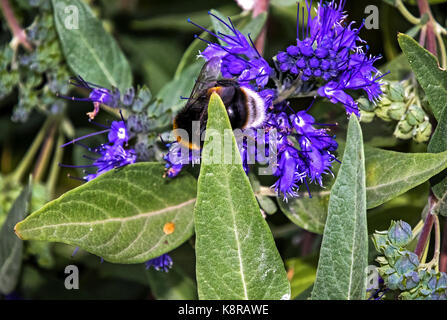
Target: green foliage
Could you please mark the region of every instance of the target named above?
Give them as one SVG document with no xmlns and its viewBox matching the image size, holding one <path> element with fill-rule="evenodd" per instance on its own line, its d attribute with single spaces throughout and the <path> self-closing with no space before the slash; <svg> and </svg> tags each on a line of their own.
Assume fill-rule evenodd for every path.
<svg viewBox="0 0 447 320">
<path fill-rule="evenodd" d="M 299 198 L 279 199 L 270 187 L 277 177 L 256 175 L 258 166 L 250 167 L 249 180 L 240 163 L 218 164 L 205 161 L 218 157 L 217 144 L 230 141 L 232 158 L 241 160 L 233 137 L 225 108 L 217 95 L 211 98 L 203 164 L 184 169 L 177 178 L 164 178 L 163 157 L 173 139 L 169 135 L 174 115 L 186 104 L 180 97 L 189 97 L 204 60 L 198 57 L 210 41 L 222 41 L 187 22 L 187 18 L 217 34 L 229 32 L 228 28 L 209 15 L 208 10 L 225 20 L 230 17 L 235 27 L 254 41 L 266 25 L 266 40 L 261 56 L 273 57 L 296 41 L 296 0 L 271 0 L 268 11 L 253 17 L 253 12 L 241 10 L 235 1 L 222 4 L 217 0 L 187 2 L 178 0 L 162 1 L 9 0 L 18 25 L 32 47 L 24 47 L 5 19 L 0 24 L 0 231 L 0 299 L 11 291 L 26 299 L 230 299 L 356 299 L 377 298 L 386 290 L 385 299 L 445 299 L 447 277 L 438 271 L 436 254 L 430 263 L 424 264 L 429 247 L 420 262 L 413 252 L 418 237 L 402 219 L 414 226 L 428 214 L 427 196 L 433 192 L 436 197 L 431 213 L 447 217 L 447 109 L 447 76 L 435 57 L 419 45 L 426 34 L 427 13 L 410 28 L 405 18 L 396 16 L 395 0 L 387 0 L 380 17 L 383 38 L 371 31 L 365 36 L 373 54 L 386 53 L 380 71 L 385 74 L 382 87 L 384 95 L 373 104 L 364 97 L 353 96 L 360 105 L 363 133 L 354 116 L 347 122 L 345 112 L 320 97 L 309 111 L 316 120 L 314 127 L 326 123 L 338 123 L 327 132 L 336 135 L 339 145 L 332 171 L 323 178 L 323 189 L 317 184 L 310 184 L 310 198 L 304 184 L 299 189 Z M 59 148 L 66 141 L 96 132 L 120 117 L 119 108 L 131 137 L 125 147 L 135 153 L 140 163 L 110 171 L 81 186 L 78 181 L 66 177 L 85 176 L 107 134 L 93 136 L 69 147 Z M 85 113 L 91 110 L 91 102 L 76 103 L 56 96 L 88 97 L 88 90 L 68 86 L 69 77 L 78 74 L 88 81 L 122 93 L 115 109 L 103 106 L 93 123 L 87 124 Z M 376 293 L 365 289 L 366 263 L 376 259 L 380 265 L 379 272 L 385 282 Z M 67 264 L 77 264 L 81 271 L 81 290 L 64 290 L 61 279 Z M 147 268 L 141 263 L 166 253 L 172 257 L 173 265 L 168 273 Z M 308 95 L 286 100 L 292 110 L 305 110 L 321 83 L 315 83 Z M 439 59 L 445 66 L 443 23 L 434 23 Z M 295 85 L 277 71 L 278 78 L 270 82 L 282 90 Z M 370 3 L 360 0 L 346 5 L 346 10 L 363 9 Z M 432 6 L 433 18 L 442 21 L 446 17 L 441 6 Z M 305 33 L 308 13 L 304 9 L 298 26 Z M 33 187 L 22 185 L 28 173 L 34 176 Z M 373 241 L 367 242 L 367 234 L 387 228 L 394 219 L 388 231 L 375 233 Z M 81 165 L 81 168 L 59 168 L 58 163 Z M 166 223 L 173 223 L 173 233 L 165 229 Z M 442 3 L 446 0 L 428 0 L 429 4 Z M 82 248 L 74 256 L 73 245 Z M 23 242 L 12 232 L 15 224 L 17 236 L 27 240 Z M 405 4 L 416 4 L 416 0 L 404 0 Z M 397 30 L 407 31 L 396 39 Z M 193 39 L 193 32 L 206 41 Z M 379 255 L 368 247 L 376 245 Z M 398 56 L 398 43 L 404 52 Z M 216 131 L 225 133 L 217 138 Z"/>
<path fill-rule="evenodd" d="M 199 299 L 290 299 L 290 289 L 283 263 L 276 248 L 273 238 L 267 224 L 262 216 L 248 179 L 242 167 L 240 157 L 225 108 L 219 96 L 214 93 L 211 97 L 208 109 L 208 121 L 204 148 L 202 162 L 198 184 L 197 203 L 194 212 L 194 216 L 196 235 L 196 267 Z M 231 157 L 236 163 L 224 164 L 223 154 L 216 154 L 225 141 L 231 141 Z M 217 160 L 215 164 L 210 163 L 212 159 Z"/>
<path fill-rule="evenodd" d="M 447 152 L 435 154 L 421 153 L 404 153 L 366 147 L 365 150 L 366 168 L 367 200 L 367 207 L 372 208 L 384 203 L 405 192 L 423 183 L 446 168 L 447 166 Z"/>
<path fill-rule="evenodd" d="M 163 166 L 156 163 L 140 163 L 106 173 L 88 183 L 69 192 L 49 203 L 18 224 L 15 230 L 18 236 L 23 239 L 53 241 L 76 245 L 109 261 L 120 263 L 133 263 L 142 262 L 159 256 L 177 247 L 189 238 L 193 232 L 193 221 L 192 210 L 195 200 L 196 184 L 194 179 L 186 173 L 174 180 L 163 179 Z M 165 234 L 163 228 L 167 222 L 175 223 L 175 231 L 171 234 Z"/>
<path fill-rule="evenodd" d="M 368 251 L 366 211 L 365 157 L 364 159 L 362 131 L 356 116 L 350 116 L 346 145 L 342 164 L 332 189 L 329 201 L 328 214 L 323 236 L 316 278 L 312 293 L 312 300 L 333 299 L 349 300 L 356 299 L 364 299 L 366 291 L 365 283 Z"/>
<path fill-rule="evenodd" d="M 382 87 L 384 94 L 382 98 L 377 104 L 370 102 L 367 98 L 363 97 L 358 99 L 359 106 L 361 110 L 361 118 L 362 122 L 372 122 L 375 116 L 385 121 L 398 121 L 394 133 L 395 137 L 406 140 L 411 138 L 417 142 L 425 142 L 429 140 L 432 132 L 432 126 L 428 115 L 423 108 L 416 89 L 409 80 L 399 81 L 386 82 Z"/>
<path fill-rule="evenodd" d="M 366 188 L 367 208 L 371 209 L 380 205 L 427 181 L 447 167 L 447 152 L 435 154 L 419 153 L 403 153 L 365 146 Z M 319 233 L 323 233 L 326 218 L 330 192 L 333 181 L 328 181 L 325 190 L 319 190 L 311 189 L 312 194 L 312 198 L 308 198 L 305 194 L 302 198 L 296 199 L 290 199 L 286 204 L 280 200 L 278 202 L 281 208 L 289 219 L 300 227 L 312 232 Z M 334 172 L 338 174 L 336 164 Z M 343 162 L 343 156 L 338 158 Z"/>
<path fill-rule="evenodd" d="M 315 280 L 316 276 L 316 266 L 314 262 L 309 259 L 294 258 L 286 261 L 287 271 L 288 269 L 288 275 L 291 287 L 291 299 L 294 299 L 305 292 L 311 287 Z"/>
<path fill-rule="evenodd" d="M 428 152 L 437 153 L 442 152 L 447 150 L 447 142 L 446 138 L 447 134 L 447 108 L 443 110 L 443 111 L 438 124 L 434 133 L 429 142 L 427 149 Z M 432 190 L 435 195 L 439 199 L 443 198 L 447 191 L 447 172 L 443 170 L 443 172 L 434 177 L 430 181 L 432 186 Z"/>
<path fill-rule="evenodd" d="M 116 87 L 123 92 L 132 85 L 132 75 L 128 62 L 112 36 L 104 30 L 101 22 L 95 16 L 88 5 L 84 2 L 79 0 L 52 0 L 56 28 L 59 36 L 60 41 L 67 63 L 75 74 L 80 75 L 91 82 L 107 88 Z M 79 19 L 76 25 L 70 25 L 72 17 L 67 13 L 66 8 L 71 5 L 77 8 L 79 15 Z M 90 59 L 85 59 L 86 54 Z"/>
<path fill-rule="evenodd" d="M 440 69 L 436 58 L 429 52 L 420 46 L 417 42 L 407 35 L 399 34 L 398 38 L 399 43 L 411 66 L 416 76 L 426 95 L 430 105 L 430 108 L 437 120 L 439 120 L 444 109 L 447 104 L 447 72 Z"/>
<path fill-rule="evenodd" d="M 169 272 L 160 272 L 152 269 L 147 271 L 147 276 L 152 292 L 158 300 L 197 300 L 197 287 L 193 280 L 189 277 L 175 264 Z"/>
<path fill-rule="evenodd" d="M 29 41 L 34 48 L 34 51 L 16 52 L 8 45 L 0 45 L 0 100 L 13 93 L 16 87 L 18 90 L 18 102 L 13 111 L 11 119 L 16 122 L 26 122 L 34 109 L 44 113 L 58 114 L 62 112 L 66 103 L 61 101 L 54 95 L 58 92 L 66 95 L 68 88 L 68 84 L 66 80 L 69 76 L 68 70 L 65 64 L 64 57 L 61 52 L 57 35 L 54 29 L 53 17 L 46 8 L 43 7 L 38 9 L 39 14 L 35 17 L 33 23 L 26 28 Z"/>
<path fill-rule="evenodd" d="M 29 204 L 31 196 L 31 185 L 27 185 L 22 191 L 14 203 L 8 214 L 5 222 L 0 230 L 0 293 L 5 294 L 9 294 L 15 289 L 18 279 L 22 264 L 23 242 L 14 235 L 14 228 L 15 224 L 23 219 L 28 212 L 30 204 Z"/>
</svg>

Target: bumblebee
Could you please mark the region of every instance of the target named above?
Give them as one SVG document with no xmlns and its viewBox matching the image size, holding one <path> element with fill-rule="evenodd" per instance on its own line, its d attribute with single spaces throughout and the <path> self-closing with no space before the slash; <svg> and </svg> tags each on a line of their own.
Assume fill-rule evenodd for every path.
<svg viewBox="0 0 447 320">
<path fill-rule="evenodd" d="M 210 59 L 203 67 L 198 78 L 186 105 L 176 116 L 173 123 L 174 134 L 177 141 L 184 146 L 196 150 L 202 147 L 182 140 L 177 130 L 182 129 L 188 133 L 189 140 L 192 140 L 193 135 L 199 135 L 199 140 L 206 128 L 208 114 L 207 113 L 208 105 L 211 94 L 215 92 L 219 95 L 225 106 L 231 125 L 233 129 L 240 128 L 240 129 L 255 128 L 262 126 L 265 120 L 265 103 L 258 93 L 248 88 L 239 86 L 238 82 L 232 79 L 223 79 L 217 80 L 220 70 L 220 59 Z M 193 121 L 198 121 L 201 126 L 193 126 Z"/>
</svg>

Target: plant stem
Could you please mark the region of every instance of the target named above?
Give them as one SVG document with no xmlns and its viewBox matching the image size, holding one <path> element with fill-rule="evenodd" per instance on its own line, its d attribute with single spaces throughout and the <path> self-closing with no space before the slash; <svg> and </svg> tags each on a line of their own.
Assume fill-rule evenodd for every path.
<svg viewBox="0 0 447 320">
<path fill-rule="evenodd" d="M 441 64 L 441 68 L 445 69 L 447 66 L 447 55 L 445 46 L 444 42 L 442 38 L 441 32 L 437 30 L 436 35 L 437 40 L 439 45 L 439 49 L 441 56 L 441 60 L 440 58 Z"/>
<path fill-rule="evenodd" d="M 47 189 L 49 193 L 50 199 L 54 199 L 55 195 L 55 188 L 57 181 L 58 175 L 59 177 L 60 168 L 59 164 L 63 158 L 64 148 L 62 148 L 58 147 L 64 143 L 64 136 L 63 131 L 59 132 L 58 138 L 56 144 L 54 157 L 51 166 L 49 177 L 47 181 Z"/>
<path fill-rule="evenodd" d="M 402 0 L 395 0 L 395 6 L 406 19 L 411 23 L 415 25 L 419 24 L 421 20 L 418 18 L 417 18 L 410 13 L 403 3 Z"/>
<path fill-rule="evenodd" d="M 435 268 L 436 271 L 439 272 L 439 261 L 441 242 L 441 236 L 440 227 L 439 218 L 436 214 L 435 216 L 435 247 L 434 256 L 432 261 L 434 262 Z"/>
<path fill-rule="evenodd" d="M 426 46 L 427 50 L 431 52 L 433 55 L 437 56 L 437 50 L 436 39 L 434 29 L 434 20 L 427 0 L 417 0 L 417 2 L 421 18 L 423 15 L 428 14 L 429 19 L 426 25 L 427 32 L 426 37 Z"/>
<path fill-rule="evenodd" d="M 443 238 L 440 256 L 440 259 L 439 268 L 441 272 L 447 272 L 447 221 L 444 222 Z"/>
<path fill-rule="evenodd" d="M 52 122 L 52 118 L 47 118 L 47 119 L 41 128 L 29 149 L 19 164 L 11 175 L 9 179 L 11 179 L 18 182 L 22 180 L 23 176 L 29 167 L 42 142 L 44 139 L 48 128 Z"/>
<path fill-rule="evenodd" d="M 267 30 L 267 23 L 265 23 L 260 33 L 255 41 L 255 46 L 260 55 L 262 56 L 263 54 L 264 49 Z M 269 7 L 269 0 L 256 0 L 256 2 L 253 11 L 253 17 L 255 17 L 264 12 L 267 12 Z"/>
<path fill-rule="evenodd" d="M 435 206 L 436 202 L 435 198 L 433 194 L 430 194 L 429 199 L 429 208 L 427 216 L 425 220 L 424 225 L 415 250 L 415 254 L 417 254 L 419 259 L 421 259 L 426 246 L 428 242 L 433 224 L 435 219 L 434 220 L 435 215 L 433 213 L 433 207 Z"/>
<path fill-rule="evenodd" d="M 260 191 L 256 193 L 259 195 L 265 196 L 269 196 L 276 197 L 277 195 L 277 193 L 271 188 L 263 186 L 261 186 L 259 190 Z"/>
<path fill-rule="evenodd" d="M 413 232 L 413 236 L 417 236 L 419 234 L 423 227 L 424 223 L 421 219 L 415 227 L 414 226 Z"/>
<path fill-rule="evenodd" d="M 432 260 L 428 263 L 422 264 L 420 267 L 424 268 L 428 270 L 432 269 L 434 266 L 436 272 L 439 272 L 439 265 L 440 245 L 440 228 L 439 219 L 437 215 L 433 215 L 434 219 L 435 231 L 435 245 L 434 254 Z M 428 248 L 425 250 L 428 251 Z"/>
<path fill-rule="evenodd" d="M 10 5 L 9 0 L 0 0 L 0 5 L 2 9 L 5 19 L 13 35 L 13 42 L 22 45 L 27 51 L 32 51 L 33 49 L 27 38 L 24 30 L 20 26 L 18 22 Z"/>
<path fill-rule="evenodd" d="M 55 121 L 49 130 L 48 135 L 43 144 L 42 149 L 39 155 L 32 175 L 35 182 L 40 182 L 48 164 L 54 143 L 55 134 L 58 127 L 59 121 Z"/>
</svg>

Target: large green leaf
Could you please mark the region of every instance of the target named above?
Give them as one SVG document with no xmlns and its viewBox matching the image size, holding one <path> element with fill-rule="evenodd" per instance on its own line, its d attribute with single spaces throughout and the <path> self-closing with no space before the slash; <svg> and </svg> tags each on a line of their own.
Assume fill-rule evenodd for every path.
<svg viewBox="0 0 447 320">
<path fill-rule="evenodd" d="M 447 168 L 447 151 L 442 153 L 435 154 L 423 153 L 402 153 L 366 146 L 364 149 L 365 154 L 366 180 L 367 208 L 370 209 L 378 206 L 425 182 L 446 168 Z M 278 200 L 279 205 L 288 218 L 297 225 L 309 231 L 322 234 L 326 220 L 330 189 L 333 182 L 329 181 L 325 183 L 326 189 L 312 192 L 312 199 L 302 192 L 303 198 L 291 199 L 286 203 Z M 337 173 L 337 164 L 333 173 Z"/>
<path fill-rule="evenodd" d="M 269 228 L 261 213 L 247 176 L 240 163 L 240 156 L 225 107 L 217 94 L 213 94 L 209 102 L 206 138 L 202 154 L 202 162 L 198 184 L 197 203 L 195 209 L 196 253 L 196 269 L 199 299 L 290 299 L 290 288 L 284 266 Z M 227 154 L 220 153 L 220 146 L 224 146 L 223 141 L 231 142 L 230 148 L 225 150 Z M 231 164 L 224 164 L 223 160 L 230 158 L 236 160 Z M 216 161 L 212 164 L 209 157 L 211 153 Z"/>
<path fill-rule="evenodd" d="M 367 197 L 367 207 L 372 208 L 384 203 L 423 183 L 443 170 L 447 167 L 447 151 L 435 154 L 425 153 L 405 153 L 390 151 L 369 147 L 365 147 L 366 171 Z"/>
<path fill-rule="evenodd" d="M 28 212 L 31 193 L 31 185 L 27 185 L 22 191 L 19 196 L 15 201 L 9 212 L 5 221 L 0 231 L 0 293 L 5 294 L 11 293 L 14 289 L 17 283 L 20 272 L 22 262 L 23 242 L 14 235 L 14 228 L 15 224 L 24 218 Z"/>
<path fill-rule="evenodd" d="M 325 226 L 319 260 L 316 279 L 312 293 L 312 299 L 364 299 L 366 292 L 366 272 L 368 252 L 368 241 L 366 211 L 366 193 L 365 168 L 362 131 L 356 116 L 351 116 L 349 123 L 347 140 L 342 163 L 337 178 L 331 191 L 327 221 Z"/>
<path fill-rule="evenodd" d="M 123 91 L 132 86 L 132 75 L 128 62 L 112 36 L 104 30 L 101 21 L 97 19 L 89 7 L 84 1 L 78 0 L 52 0 L 56 27 L 60 41 L 67 63 L 75 74 L 78 74 L 88 81 L 107 88 L 116 87 Z"/>
<path fill-rule="evenodd" d="M 401 48 L 408 60 L 414 72 L 428 99 L 432 111 L 436 119 L 439 120 L 443 111 L 447 105 L 447 72 L 440 69 L 436 57 L 428 51 L 420 46 L 416 41 L 407 35 L 403 34 L 398 34 L 398 40 Z"/>
<path fill-rule="evenodd" d="M 174 179 L 163 179 L 164 165 L 146 162 L 127 166 L 118 170 L 112 170 L 79 187 L 72 190 L 46 205 L 18 224 L 15 229 L 18 236 L 23 239 L 41 240 L 61 242 L 78 246 L 111 262 L 126 263 L 138 263 L 154 258 L 179 246 L 193 234 L 193 209 L 196 192 L 196 180 L 186 172 Z M 175 223 L 174 233 L 165 234 L 163 228 L 167 222 Z"/>
<path fill-rule="evenodd" d="M 433 153 L 437 153 L 442 152 L 447 150 L 447 109 L 444 109 L 440 118 L 438 121 L 438 124 L 431 138 L 428 146 L 426 151 Z M 438 199 L 442 199 L 447 192 L 447 170 L 443 171 L 431 179 L 430 182 L 432 186 L 432 191 Z M 447 101 L 447 95 L 446 98 Z"/>
</svg>

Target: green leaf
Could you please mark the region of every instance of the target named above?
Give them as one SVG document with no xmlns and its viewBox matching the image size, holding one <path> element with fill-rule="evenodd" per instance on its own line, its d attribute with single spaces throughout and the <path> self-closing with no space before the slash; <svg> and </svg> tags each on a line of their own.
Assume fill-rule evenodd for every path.
<svg viewBox="0 0 447 320">
<path fill-rule="evenodd" d="M 14 235 L 14 228 L 15 224 L 24 218 L 28 212 L 30 204 L 31 192 L 31 185 L 27 185 L 22 191 L 12 206 L 2 227 L 0 230 L 0 293 L 5 294 L 5 295 L 11 293 L 14 289 L 17 283 L 20 272 L 22 262 L 23 242 Z"/>
<path fill-rule="evenodd" d="M 197 61 L 188 67 L 181 73 L 179 77 L 175 78 L 164 86 L 157 95 L 156 100 L 149 108 L 149 112 L 155 116 L 159 116 L 165 114 L 170 111 L 174 114 L 178 112 L 185 104 L 185 101 L 179 97 L 184 96 L 189 97 L 195 84 L 195 81 L 205 61 L 201 59 Z M 170 120 L 170 118 L 166 120 Z"/>
<path fill-rule="evenodd" d="M 147 276 L 152 292 L 158 300 L 197 300 L 197 287 L 193 280 L 184 273 L 174 262 L 173 267 L 168 272 L 158 271 L 151 269 L 147 271 Z"/>
<path fill-rule="evenodd" d="M 290 299 L 290 288 L 283 263 L 277 249 L 268 225 L 262 216 L 247 176 L 242 168 L 240 156 L 225 107 L 219 96 L 213 92 L 208 109 L 208 119 L 205 142 L 202 154 L 202 162 L 198 184 L 197 204 L 194 211 L 196 238 L 196 269 L 199 299 Z M 234 159 L 233 164 L 224 164 L 220 147 L 224 146 L 223 141 L 231 142 L 231 151 L 223 156 Z M 210 155 L 216 160 L 211 163 Z"/>
<path fill-rule="evenodd" d="M 427 148 L 427 151 L 431 153 L 437 153 L 442 152 L 447 150 L 447 108 L 443 110 L 441 117 L 438 121 L 438 124 L 431 138 Z M 430 181 L 432 187 L 432 191 L 438 199 L 442 199 L 447 192 L 447 170 L 446 170 L 433 177 Z"/>
<path fill-rule="evenodd" d="M 447 167 L 447 151 L 435 154 L 425 153 L 404 153 L 379 149 L 365 146 L 367 198 L 367 205 L 368 209 L 375 207 L 386 202 L 423 183 L 443 170 Z"/>
<path fill-rule="evenodd" d="M 302 193 L 300 198 L 294 198 L 290 199 L 286 202 L 278 198 L 278 202 L 279 206 L 286 216 L 294 223 L 305 230 L 315 233 L 322 234 L 324 229 L 328 208 L 330 189 L 333 183 L 333 179 L 331 175 L 331 181 L 324 185 L 328 188 L 320 191 L 315 186 L 310 186 L 312 198 L 309 198 L 307 194 Z"/>
<path fill-rule="evenodd" d="M 404 78 L 410 73 L 411 73 L 411 66 L 410 66 L 406 57 L 404 54 L 400 54 L 380 68 L 381 72 L 383 73 L 390 72 L 384 77 L 386 80 L 393 81 L 399 81 Z M 393 42 L 395 41 L 393 37 Z"/>
<path fill-rule="evenodd" d="M 433 210 L 436 214 L 441 215 L 447 217 L 447 191 L 438 201 Z"/>
<path fill-rule="evenodd" d="M 132 85 L 132 75 L 128 62 L 112 36 L 104 30 L 101 21 L 97 19 L 89 7 L 84 1 L 78 0 L 52 0 L 56 27 L 64 55 L 68 64 L 74 73 L 80 75 L 86 80 L 104 87 L 109 88 L 113 86 L 118 88 L 123 92 Z"/>
<path fill-rule="evenodd" d="M 447 72 L 440 69 L 436 57 L 428 51 L 420 46 L 416 41 L 407 35 L 403 34 L 398 34 L 398 40 L 401 48 L 408 60 L 422 88 L 423 88 L 429 102 L 430 107 L 436 119 L 439 120 L 443 111 L 447 105 Z"/>
<path fill-rule="evenodd" d="M 241 29 L 241 32 L 248 37 L 249 35 L 253 41 L 255 41 L 262 30 L 267 20 L 267 12 L 263 12 L 252 19 L 246 26 Z"/>
<path fill-rule="evenodd" d="M 366 179 L 367 208 L 370 209 L 378 206 L 390 200 L 427 181 L 432 177 L 447 168 L 447 151 L 435 154 L 423 153 L 404 153 L 386 150 L 364 145 L 365 157 Z M 332 179 L 324 183 L 327 189 L 321 190 L 317 190 L 311 187 L 312 198 L 309 198 L 305 193 L 301 193 L 303 198 L 291 199 L 286 203 L 279 199 L 278 200 L 281 209 L 292 222 L 309 231 L 322 234 L 326 219 L 330 189 L 332 185 Z M 337 174 L 337 166 L 336 163 L 333 172 Z M 338 159 L 343 162 L 342 156 Z M 342 149 L 342 143 L 339 148 Z"/>
<path fill-rule="evenodd" d="M 291 285 L 291 298 L 294 299 L 311 287 L 314 282 L 316 278 L 316 266 L 307 259 L 294 258 L 286 261 L 286 265 L 287 267 Z"/>
<path fill-rule="evenodd" d="M 434 4 L 438 4 L 447 2 L 447 0 L 428 0 L 428 3 L 432 5 Z M 417 0 L 405 0 L 405 2 L 410 4 L 413 5 L 417 5 Z"/>
<path fill-rule="evenodd" d="M 179 246 L 193 234 L 193 209 L 196 191 L 196 180 L 186 172 L 174 179 L 163 179 L 164 168 L 163 164 L 146 162 L 127 166 L 117 170 L 112 170 L 79 187 L 68 192 L 32 214 L 17 225 L 15 231 L 20 238 L 30 240 L 40 240 L 61 242 L 78 246 L 111 262 L 122 263 L 140 263 L 159 256 Z M 165 234 L 163 228 L 167 222 L 175 223 L 174 233 Z"/>
<path fill-rule="evenodd" d="M 365 298 L 366 290 L 366 272 L 368 252 L 368 241 L 366 211 L 366 195 L 365 168 L 362 131 L 356 116 L 351 116 L 348 127 L 347 140 L 342 163 L 337 178 L 331 191 L 327 221 L 325 226 L 319 260 L 316 279 L 312 293 L 312 299 L 344 299 L 348 300 Z"/>
</svg>

